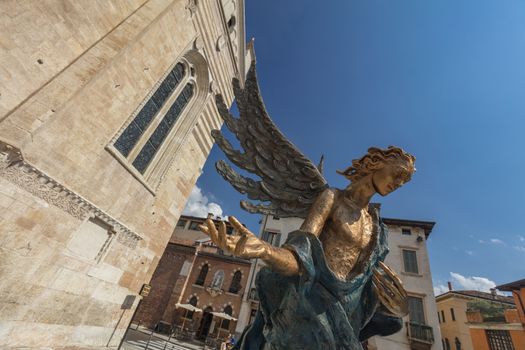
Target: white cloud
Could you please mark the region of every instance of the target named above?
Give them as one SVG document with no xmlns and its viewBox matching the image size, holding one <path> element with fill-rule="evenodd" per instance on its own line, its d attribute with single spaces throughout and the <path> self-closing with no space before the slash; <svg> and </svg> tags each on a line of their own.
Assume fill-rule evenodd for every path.
<svg viewBox="0 0 525 350">
<path fill-rule="evenodd" d="M 483 240 L 479 240 L 477 241 L 481 244 L 484 244 L 486 242 Z"/>
<path fill-rule="evenodd" d="M 525 237 L 520 235 L 518 235 L 518 238 L 520 242 L 525 242 Z"/>
<path fill-rule="evenodd" d="M 495 238 L 491 238 L 490 241 L 491 243 L 496 244 L 503 244 L 503 245 L 505 244 L 502 240 Z"/>
<path fill-rule="evenodd" d="M 525 253 L 525 246 L 514 246 L 514 250 L 515 249 L 521 252 Z"/>
<path fill-rule="evenodd" d="M 220 216 L 223 220 L 227 218 L 223 215 L 223 211 L 220 205 L 214 202 L 210 202 L 208 197 L 202 193 L 202 190 L 196 185 L 192 190 L 183 212 L 184 215 L 188 215 L 198 217 L 207 217 L 208 213 L 211 213 L 215 216 Z"/>
<path fill-rule="evenodd" d="M 490 292 L 490 288 L 495 288 L 496 286 L 495 282 L 484 277 L 468 276 L 466 277 L 458 273 L 450 272 L 451 276 L 456 285 L 460 287 L 458 289 L 476 290 L 486 292 Z"/>
<path fill-rule="evenodd" d="M 448 292 L 448 287 L 446 285 L 440 284 L 441 285 L 434 286 L 434 296 L 437 296 L 444 293 Z"/>
<path fill-rule="evenodd" d="M 475 253 L 474 252 L 470 250 L 466 250 L 465 253 L 471 256 Z"/>
</svg>

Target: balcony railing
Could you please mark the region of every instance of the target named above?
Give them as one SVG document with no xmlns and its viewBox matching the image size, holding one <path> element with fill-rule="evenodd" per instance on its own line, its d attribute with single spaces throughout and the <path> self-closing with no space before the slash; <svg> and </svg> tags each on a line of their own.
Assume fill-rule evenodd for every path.
<svg viewBox="0 0 525 350">
<path fill-rule="evenodd" d="M 434 342 L 433 330 L 430 326 L 413 322 L 407 322 L 408 336 L 412 340 L 423 342 L 431 344 Z"/>
</svg>

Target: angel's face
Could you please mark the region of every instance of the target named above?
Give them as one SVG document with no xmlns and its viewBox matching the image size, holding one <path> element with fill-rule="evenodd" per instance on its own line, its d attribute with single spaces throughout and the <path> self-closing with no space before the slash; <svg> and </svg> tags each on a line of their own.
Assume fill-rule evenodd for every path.
<svg viewBox="0 0 525 350">
<path fill-rule="evenodd" d="M 404 167 L 398 164 L 388 164 L 383 167 L 375 172 L 372 176 L 372 182 L 375 189 L 381 196 L 385 196 L 402 186 L 406 182 L 410 181 L 411 173 Z"/>
</svg>

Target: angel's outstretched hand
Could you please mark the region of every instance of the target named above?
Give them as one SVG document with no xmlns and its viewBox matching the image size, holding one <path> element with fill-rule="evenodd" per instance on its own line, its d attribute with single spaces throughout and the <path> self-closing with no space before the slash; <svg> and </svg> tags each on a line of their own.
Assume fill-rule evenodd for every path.
<svg viewBox="0 0 525 350">
<path fill-rule="evenodd" d="M 207 219 L 204 225 L 199 225 L 199 229 L 210 237 L 213 242 L 221 249 L 230 252 L 236 256 L 243 258 L 264 258 L 268 253 L 269 249 L 269 245 L 265 242 L 258 238 L 238 221 L 235 217 L 229 216 L 228 220 L 234 228 L 234 234 L 228 235 L 226 231 L 226 224 L 221 221 L 218 228 L 218 230 L 212 219 Z"/>
</svg>

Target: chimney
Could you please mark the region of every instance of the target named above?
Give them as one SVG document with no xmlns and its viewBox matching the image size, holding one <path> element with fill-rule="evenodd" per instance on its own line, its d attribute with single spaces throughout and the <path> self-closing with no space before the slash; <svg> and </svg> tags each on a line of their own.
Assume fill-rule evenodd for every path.
<svg viewBox="0 0 525 350">
<path fill-rule="evenodd" d="M 213 219 L 214 215 L 213 213 L 208 213 L 207 215 L 207 219 Z"/>
<path fill-rule="evenodd" d="M 451 291 L 453 290 L 452 285 L 450 281 L 447 282 L 448 286 L 448 290 Z"/>
</svg>

